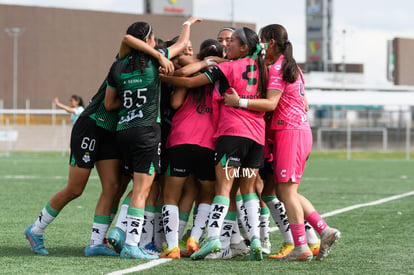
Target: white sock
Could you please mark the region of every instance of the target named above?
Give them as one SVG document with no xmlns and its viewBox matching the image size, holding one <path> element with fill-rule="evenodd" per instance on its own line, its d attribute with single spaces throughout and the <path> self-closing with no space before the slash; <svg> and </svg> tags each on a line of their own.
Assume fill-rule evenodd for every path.
<svg viewBox="0 0 414 275">
<path fill-rule="evenodd" d="M 126 217 L 127 221 L 126 239 L 125 242 L 126 244 L 132 246 L 138 246 L 138 244 L 140 240 L 144 218 L 144 209 L 129 206 Z"/>
<path fill-rule="evenodd" d="M 224 196 L 215 196 L 212 205 L 211 204 L 210 217 L 208 227 L 208 237 L 219 237 L 221 232 L 221 229 L 223 225 L 224 219 L 228 211 L 229 207 L 229 198 Z"/>
<path fill-rule="evenodd" d="M 156 206 L 156 211 L 154 217 L 154 241 L 157 248 L 161 249 L 165 241 L 165 237 L 163 223 L 163 219 L 161 211 L 162 211 L 161 206 Z"/>
<path fill-rule="evenodd" d="M 248 233 L 248 229 L 246 226 L 247 220 L 247 216 L 245 207 L 243 202 L 243 198 L 242 195 L 238 194 L 237 196 L 236 194 L 236 203 L 238 214 L 238 223 L 239 231 L 241 235 L 244 239 L 248 239 L 249 238 Z"/>
<path fill-rule="evenodd" d="M 90 242 L 90 246 L 96 246 L 102 244 L 103 244 L 104 239 L 108 230 L 110 223 L 110 216 L 98 215 L 94 215 L 94 220 L 92 228 L 92 232 Z"/>
<path fill-rule="evenodd" d="M 268 207 L 263 207 L 262 206 L 259 221 L 260 219 L 260 239 L 263 240 L 268 239 L 270 230 L 269 228 L 270 226 L 270 212 Z"/>
<path fill-rule="evenodd" d="M 178 234 L 179 240 L 182 239 L 183 236 L 185 232 L 184 232 L 186 227 L 188 223 L 189 215 L 190 214 L 185 212 L 179 211 L 179 223 Z"/>
<path fill-rule="evenodd" d="M 211 205 L 203 203 L 200 203 L 197 209 L 197 213 L 196 216 L 194 220 L 194 225 L 191 232 L 191 236 L 194 237 L 197 242 L 199 242 L 200 238 L 204 233 L 208 220 L 209 212 L 210 214 Z"/>
<path fill-rule="evenodd" d="M 154 231 L 154 225 L 155 207 L 150 206 L 146 206 L 145 208 L 144 217 L 144 221 L 141 238 L 139 244 L 141 247 L 145 247 L 145 246 L 153 241 Z"/>
<path fill-rule="evenodd" d="M 318 236 L 312 226 L 305 220 L 304 219 L 306 235 L 308 245 L 309 244 L 317 244 L 319 243 L 319 239 Z"/>
<path fill-rule="evenodd" d="M 232 232 L 231 241 L 230 239 L 231 244 L 237 244 L 241 242 L 242 240 L 242 238 L 240 234 L 239 227 L 236 219 L 235 221 L 231 221 L 233 222 Z"/>
<path fill-rule="evenodd" d="M 237 218 L 237 212 L 229 211 L 228 212 L 223 222 L 223 225 L 221 230 L 220 239 L 222 246 L 223 249 L 228 248 L 226 247 L 230 246 L 231 238 L 233 230 L 232 231 L 233 225 L 234 223 L 235 225 L 235 221 Z"/>
<path fill-rule="evenodd" d="M 278 227 L 284 239 L 285 244 L 286 243 L 292 243 L 293 245 L 293 238 L 290 230 L 289 223 L 287 216 L 286 211 L 282 202 L 281 202 L 274 196 L 268 196 L 269 200 L 267 200 L 264 196 L 263 199 L 269 208 L 270 212 Z"/>
<path fill-rule="evenodd" d="M 60 211 L 55 210 L 50 206 L 48 202 L 44 208 L 43 208 L 38 217 L 34 223 L 31 229 L 31 232 L 36 235 L 43 235 L 43 233 L 45 229 L 49 224 L 53 222 L 53 221 L 59 213 Z"/>
<path fill-rule="evenodd" d="M 249 230 L 249 239 L 252 240 L 254 236 L 255 237 L 260 238 L 260 223 L 259 219 L 260 215 L 260 203 L 256 193 L 249 193 L 243 197 L 246 210 L 247 214 L 247 226 Z"/>
<path fill-rule="evenodd" d="M 178 247 L 178 238 L 179 216 L 179 211 L 178 206 L 174 205 L 164 205 L 162 209 L 163 222 L 166 241 L 168 245 L 168 249 L 172 249 L 176 247 Z"/>
<path fill-rule="evenodd" d="M 130 197 L 126 197 L 121 207 L 115 226 L 125 232 L 127 227 L 127 220 L 126 218 L 130 200 Z"/>
</svg>

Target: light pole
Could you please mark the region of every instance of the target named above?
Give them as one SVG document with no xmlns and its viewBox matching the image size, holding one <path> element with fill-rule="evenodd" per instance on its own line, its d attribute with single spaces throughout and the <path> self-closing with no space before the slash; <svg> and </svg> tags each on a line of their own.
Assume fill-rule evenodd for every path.
<svg viewBox="0 0 414 275">
<path fill-rule="evenodd" d="M 17 89 L 18 81 L 17 83 L 18 69 L 18 38 L 25 30 L 24 28 L 14 27 L 10 28 L 6 28 L 4 29 L 8 34 L 9 35 L 13 37 L 13 111 L 14 109 L 13 118 L 13 123 L 16 123 L 16 119 L 17 99 Z"/>
</svg>

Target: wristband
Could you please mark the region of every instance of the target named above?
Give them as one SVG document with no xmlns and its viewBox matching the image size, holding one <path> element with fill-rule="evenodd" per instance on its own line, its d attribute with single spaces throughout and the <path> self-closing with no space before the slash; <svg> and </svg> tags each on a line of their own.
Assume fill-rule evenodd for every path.
<svg viewBox="0 0 414 275">
<path fill-rule="evenodd" d="M 191 22 L 187 21 L 186 20 L 183 24 L 183 26 L 186 25 L 191 26 Z"/>
<path fill-rule="evenodd" d="M 239 107 L 244 108 L 246 108 L 247 110 L 248 106 L 248 101 L 249 101 L 248 99 L 240 98 L 238 102 Z"/>
<path fill-rule="evenodd" d="M 207 66 L 208 67 L 217 65 L 217 62 L 213 61 L 215 60 L 210 59 L 206 59 L 204 60 Z"/>
</svg>

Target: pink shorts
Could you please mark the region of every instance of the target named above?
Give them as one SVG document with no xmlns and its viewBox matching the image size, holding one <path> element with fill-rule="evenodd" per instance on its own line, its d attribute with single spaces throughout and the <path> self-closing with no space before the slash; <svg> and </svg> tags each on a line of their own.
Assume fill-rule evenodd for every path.
<svg viewBox="0 0 414 275">
<path fill-rule="evenodd" d="M 312 145 L 312 134 L 311 129 L 302 129 L 298 130 L 294 129 L 295 130 L 275 130 L 275 141 L 273 150 L 274 182 L 287 182 L 300 183 L 304 169 L 306 161 L 311 151 Z"/>
</svg>

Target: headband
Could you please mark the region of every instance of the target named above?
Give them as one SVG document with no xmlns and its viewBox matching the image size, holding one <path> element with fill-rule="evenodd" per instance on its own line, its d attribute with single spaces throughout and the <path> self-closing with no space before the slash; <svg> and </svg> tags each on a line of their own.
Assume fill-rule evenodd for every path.
<svg viewBox="0 0 414 275">
<path fill-rule="evenodd" d="M 248 45 L 248 41 L 245 33 L 244 28 L 239 28 L 236 30 L 236 34 L 237 33 L 239 37 L 241 42 L 244 44 Z"/>
<path fill-rule="evenodd" d="M 149 30 L 147 34 L 145 35 L 144 40 L 149 37 L 149 34 L 150 36 L 152 29 L 150 24 L 149 26 Z"/>
</svg>

